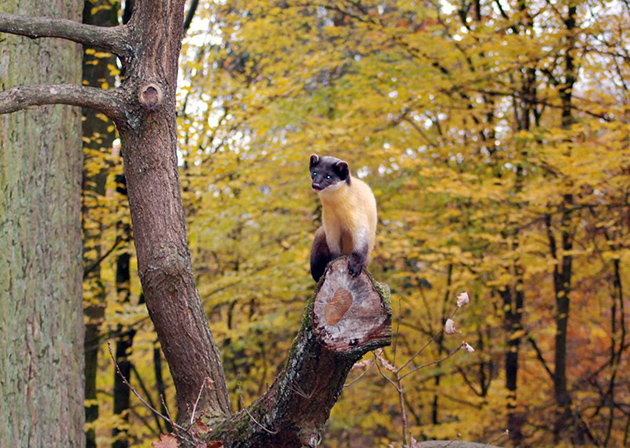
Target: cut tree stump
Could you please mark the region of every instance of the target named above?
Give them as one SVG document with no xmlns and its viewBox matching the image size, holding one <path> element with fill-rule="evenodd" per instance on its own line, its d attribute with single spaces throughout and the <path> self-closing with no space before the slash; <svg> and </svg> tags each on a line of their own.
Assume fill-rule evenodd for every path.
<svg viewBox="0 0 630 448">
<path fill-rule="evenodd" d="M 316 293 L 313 303 L 313 324 L 314 330 L 320 342 L 330 350 L 342 352 L 357 347 L 362 347 L 378 340 L 391 338 L 391 307 L 389 301 L 389 290 L 386 285 L 380 284 L 364 273 L 356 277 L 351 277 L 348 272 L 346 257 L 332 263 L 328 267 Z"/>
</svg>

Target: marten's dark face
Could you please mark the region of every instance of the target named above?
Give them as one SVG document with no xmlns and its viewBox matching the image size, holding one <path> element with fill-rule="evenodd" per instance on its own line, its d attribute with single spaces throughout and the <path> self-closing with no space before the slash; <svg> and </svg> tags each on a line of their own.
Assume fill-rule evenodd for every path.
<svg viewBox="0 0 630 448">
<path fill-rule="evenodd" d="M 315 154 L 311 156 L 309 166 L 313 189 L 318 192 L 338 189 L 345 183 L 350 185 L 350 176 L 348 164 L 345 161 L 329 156 L 320 157 Z"/>
</svg>

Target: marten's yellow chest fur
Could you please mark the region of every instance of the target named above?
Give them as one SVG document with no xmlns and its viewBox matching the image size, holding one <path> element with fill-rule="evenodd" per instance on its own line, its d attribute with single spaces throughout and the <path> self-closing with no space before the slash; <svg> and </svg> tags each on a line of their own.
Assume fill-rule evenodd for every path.
<svg viewBox="0 0 630 448">
<path fill-rule="evenodd" d="M 340 245 L 340 255 L 350 255 L 355 245 L 355 239 L 361 240 L 364 236 L 368 236 L 368 259 L 365 264 L 369 265 L 369 255 L 374 246 L 377 217 L 376 212 L 376 202 L 369 186 L 362 181 L 353 177 L 350 185 L 342 185 L 339 189 L 328 192 L 325 190 L 319 193 L 322 206 L 322 220 L 326 235 L 332 238 L 339 237 L 339 242 L 330 241 L 331 246 Z M 362 243 L 365 241 L 356 241 L 356 243 Z"/>
<path fill-rule="evenodd" d="M 317 231 L 311 251 L 311 272 L 316 281 L 322 276 L 327 262 L 344 255 L 350 255 L 348 266 L 351 275 L 358 275 L 363 267 L 369 265 L 374 244 L 377 219 L 376 202 L 373 193 L 366 183 L 350 175 L 347 163 L 332 157 L 321 157 L 314 155 L 311 159 L 310 167 L 313 189 L 317 190 L 322 206 L 323 227 Z"/>
</svg>

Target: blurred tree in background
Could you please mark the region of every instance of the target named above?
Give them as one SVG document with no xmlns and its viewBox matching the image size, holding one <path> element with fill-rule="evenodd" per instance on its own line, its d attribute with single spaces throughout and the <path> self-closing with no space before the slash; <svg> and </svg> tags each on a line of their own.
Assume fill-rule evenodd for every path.
<svg viewBox="0 0 630 448">
<path fill-rule="evenodd" d="M 266 389 L 282 366 L 313 284 L 308 272 L 308 250 L 319 219 L 319 205 L 307 179 L 309 154 L 331 154 L 349 161 L 352 170 L 372 186 L 380 207 L 373 273 L 393 288 L 395 345 L 356 371 L 330 419 L 324 447 L 399 446 L 407 437 L 401 433 L 402 420 L 416 440 L 439 438 L 488 441 L 508 428 L 513 446 L 627 446 L 630 442 L 630 384 L 627 325 L 630 208 L 630 6 L 624 2 L 525 0 L 461 1 L 241 1 L 209 2 L 191 2 L 194 18 L 184 40 L 179 87 L 180 172 L 198 286 L 228 373 L 234 409 L 256 396 Z M 137 276 L 132 273 L 128 300 L 119 300 L 116 283 L 117 258 L 128 250 L 121 232 L 116 180 L 121 166 L 109 149 L 102 155 L 90 145 L 103 136 L 86 135 L 86 172 L 100 180 L 83 187 L 88 199 L 100 184 L 98 204 L 106 203 L 98 237 L 84 257 L 101 261 L 85 280 L 87 314 L 96 298 L 101 307 L 95 340 L 102 342 L 135 331 L 133 346 L 127 347 L 132 382 L 159 408 L 161 393 L 173 410 L 171 380 L 162 369 L 158 343 L 143 305 Z M 99 447 L 112 444 L 112 425 L 126 430 L 130 446 L 146 446 L 167 428 L 132 397 L 126 419 L 113 415 L 113 365 L 101 342 L 95 401 L 101 411 L 92 425 Z M 456 318 L 462 336 L 442 335 L 409 365 L 418 367 L 446 357 L 466 339 L 476 352 L 430 365 L 404 378 L 403 396 L 379 369 L 402 365 L 440 330 L 454 309 L 457 293 L 468 290 L 472 304 Z M 100 61 L 113 77 L 122 76 L 104 54 Z M 121 21 L 120 5 L 107 1 L 92 8 L 116 8 Z M 84 211 L 86 240 L 95 237 Z"/>
</svg>

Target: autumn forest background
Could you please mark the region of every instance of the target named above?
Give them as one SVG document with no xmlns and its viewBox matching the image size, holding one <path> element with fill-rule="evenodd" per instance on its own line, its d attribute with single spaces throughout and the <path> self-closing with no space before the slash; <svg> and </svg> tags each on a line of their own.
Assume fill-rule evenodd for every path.
<svg viewBox="0 0 630 448">
<path fill-rule="evenodd" d="M 630 271 L 630 4 L 625 0 L 438 0 L 412 1 L 194 0 L 189 4 L 179 77 L 178 108 L 180 173 L 196 280 L 226 370 L 233 408 L 238 409 L 265 390 L 282 367 L 314 284 L 308 273 L 308 256 L 313 235 L 320 222 L 320 208 L 307 176 L 309 154 L 334 155 L 348 161 L 353 173 L 372 185 L 379 207 L 377 245 L 370 271 L 392 290 L 394 343 L 376 357 L 370 354 L 354 369 L 329 421 L 323 447 L 375 447 L 410 443 L 402 427 L 415 439 L 495 440 L 503 446 L 628 446 L 630 442 L 630 382 L 628 318 Z M 173 386 L 146 309 L 137 273 L 118 138 L 108 117 L 85 110 L 83 120 L 84 150 L 83 199 L 86 416 L 87 446 L 147 446 L 169 427 L 133 396 L 116 373 L 106 345 L 109 340 L 122 373 L 154 407 L 175 409 Z M 84 85 L 112 88 L 125 76 L 112 54 L 86 47 L 83 61 Z M 111 0 L 85 1 L 83 21 L 100 25 L 122 24 L 131 5 Z M 465 290 L 472 300 L 453 317 L 460 334 L 439 333 Z M 397 369 L 434 338 L 401 374 Z M 464 339 L 475 353 L 455 352 Z"/>
</svg>

